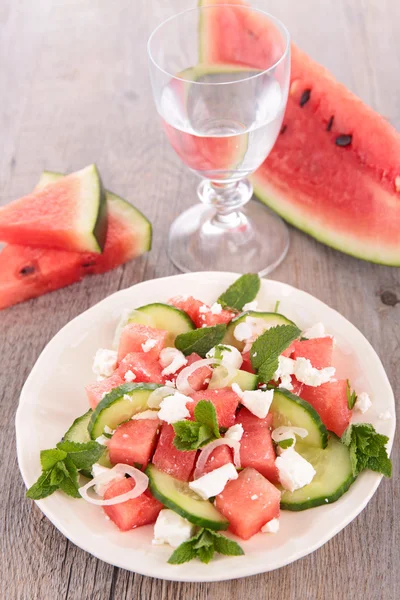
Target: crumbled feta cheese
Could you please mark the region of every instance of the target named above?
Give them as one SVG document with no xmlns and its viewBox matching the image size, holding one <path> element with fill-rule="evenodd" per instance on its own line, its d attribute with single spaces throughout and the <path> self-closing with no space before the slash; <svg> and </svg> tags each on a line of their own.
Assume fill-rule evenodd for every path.
<svg viewBox="0 0 400 600">
<path fill-rule="evenodd" d="M 257 310 L 258 304 L 257 300 L 255 300 L 245 304 L 242 309 L 243 312 L 248 311 L 255 311 Z"/>
<path fill-rule="evenodd" d="M 295 440 L 292 447 L 294 447 L 296 440 L 296 435 L 302 438 L 304 438 L 308 435 L 308 431 L 306 429 L 302 428 L 286 426 L 281 426 L 273 430 L 271 437 L 274 442 L 278 443 L 284 440 L 291 439 Z"/>
<path fill-rule="evenodd" d="M 118 355 L 116 351 L 107 349 L 101 348 L 97 350 L 94 360 L 92 370 L 96 375 L 108 377 L 111 376 L 116 368 L 117 364 Z"/>
<path fill-rule="evenodd" d="M 192 402 L 192 399 L 178 392 L 173 395 L 165 397 L 160 404 L 160 408 L 158 416 L 161 420 L 165 421 L 170 424 L 171 424 L 184 419 L 190 416 L 189 410 L 185 407 L 187 402 Z"/>
<path fill-rule="evenodd" d="M 136 379 L 136 375 L 130 370 L 129 370 L 125 373 L 124 378 L 124 380 L 127 382 L 131 382 L 135 380 Z"/>
<path fill-rule="evenodd" d="M 175 383 L 172 381 L 168 380 L 166 381 L 165 382 L 165 386 L 173 388 L 175 388 Z"/>
<path fill-rule="evenodd" d="M 261 529 L 262 532 L 267 533 L 272 533 L 274 534 L 278 532 L 279 528 L 279 520 L 278 518 L 274 518 L 265 524 Z"/>
<path fill-rule="evenodd" d="M 242 391 L 238 384 L 235 383 L 231 385 L 233 391 L 237 393 L 241 399 L 241 403 L 253 414 L 259 418 L 265 418 L 269 411 L 273 398 L 273 390 L 267 390 L 265 391 L 260 389 L 256 390 L 250 390 Z"/>
<path fill-rule="evenodd" d="M 298 357 L 295 362 L 295 375 L 298 381 L 305 384 L 313 387 L 317 387 L 330 381 L 335 374 L 336 370 L 334 367 L 328 367 L 320 370 L 313 367 L 309 359 Z"/>
<path fill-rule="evenodd" d="M 367 412 L 372 405 L 372 403 L 369 396 L 366 392 L 361 392 L 357 397 L 357 399 L 354 405 L 354 410 L 358 411 L 364 414 L 366 412 Z"/>
<path fill-rule="evenodd" d="M 234 331 L 234 335 L 235 339 L 241 342 L 246 341 L 252 337 L 252 329 L 250 325 L 245 322 L 241 322 L 235 327 Z"/>
<path fill-rule="evenodd" d="M 147 353 L 157 345 L 157 340 L 149 338 L 141 345 L 143 352 Z"/>
<path fill-rule="evenodd" d="M 146 410 L 141 412 L 137 413 L 131 417 L 131 420 L 154 419 L 158 419 L 158 411 L 150 410 Z"/>
<path fill-rule="evenodd" d="M 295 362 L 293 359 L 280 355 L 278 361 L 278 368 L 275 373 L 273 379 L 276 381 L 281 378 L 281 384 L 280 382 L 279 387 L 285 388 L 290 391 L 294 388 L 291 382 L 291 377 L 295 371 Z"/>
<path fill-rule="evenodd" d="M 224 365 L 231 366 L 237 369 L 241 367 L 243 360 L 242 356 L 238 349 L 233 346 L 221 344 L 217 344 L 219 345 L 213 347 L 206 355 L 207 358 L 216 358 L 221 360 Z"/>
<path fill-rule="evenodd" d="M 109 440 L 108 438 L 103 435 L 101 435 L 97 437 L 95 441 L 99 444 L 104 445 L 106 446 Z"/>
<path fill-rule="evenodd" d="M 314 467 L 291 447 L 287 448 L 289 449 L 279 451 L 281 455 L 276 458 L 275 462 L 278 472 L 280 482 L 284 488 L 292 492 L 303 487 L 311 482 L 316 473 Z"/>
<path fill-rule="evenodd" d="M 94 485 L 94 490 L 97 495 L 103 497 L 106 490 L 109 486 L 112 481 L 121 480 L 124 476 L 123 474 L 114 472 L 108 477 L 105 476 L 103 482 Z M 103 466 L 98 463 L 93 463 L 91 471 L 93 478 L 110 473 L 111 469 L 107 468 Z"/>
<path fill-rule="evenodd" d="M 390 420 L 392 417 L 391 413 L 388 411 L 384 411 L 386 412 L 380 413 L 378 418 L 381 420 Z"/>
<path fill-rule="evenodd" d="M 327 337 L 324 324 L 322 322 L 318 322 L 303 332 L 302 336 L 308 339 L 312 339 L 324 337 Z"/>
<path fill-rule="evenodd" d="M 217 315 L 221 314 L 222 310 L 223 310 L 221 304 L 220 304 L 217 302 L 211 306 L 210 310 L 213 315 Z"/>
<path fill-rule="evenodd" d="M 269 326 L 263 319 L 247 316 L 245 320 L 239 323 L 235 328 L 233 334 L 238 341 L 253 342 L 256 338 L 267 330 Z"/>
<path fill-rule="evenodd" d="M 206 305 L 203 305 L 199 307 L 199 313 L 201 314 L 205 314 L 209 312 L 210 308 Z"/>
<path fill-rule="evenodd" d="M 224 435 L 225 438 L 233 440 L 240 441 L 243 435 L 244 430 L 242 424 L 238 423 L 228 428 Z"/>
<path fill-rule="evenodd" d="M 175 548 L 192 537 L 193 526 L 190 522 L 173 511 L 169 509 L 164 509 L 160 511 L 154 526 L 154 538 L 151 542 L 155 545 L 169 544 L 171 546 Z"/>
<path fill-rule="evenodd" d="M 257 499 L 258 499 L 258 495 L 257 494 L 253 494 L 250 499 L 253 501 Z"/>
<path fill-rule="evenodd" d="M 237 479 L 238 475 L 236 469 L 232 463 L 228 463 L 216 469 L 189 483 L 189 487 L 203 499 L 207 499 L 217 495 L 223 491 L 226 485 L 229 480 Z"/>
<path fill-rule="evenodd" d="M 111 435 L 115 432 L 115 429 L 111 429 L 109 426 L 105 425 L 104 428 L 104 433 Z"/>
<path fill-rule="evenodd" d="M 183 353 L 175 348 L 167 347 L 162 350 L 160 354 L 160 363 L 163 368 L 162 374 L 164 376 L 173 374 L 181 368 L 187 364 L 187 360 Z"/>
</svg>

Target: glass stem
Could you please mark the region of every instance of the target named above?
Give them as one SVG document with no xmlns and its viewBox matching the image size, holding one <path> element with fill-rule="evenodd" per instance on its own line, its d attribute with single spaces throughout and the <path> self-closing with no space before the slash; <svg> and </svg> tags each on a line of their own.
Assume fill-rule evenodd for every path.
<svg viewBox="0 0 400 600">
<path fill-rule="evenodd" d="M 240 210 L 251 198 L 253 191 L 252 185 L 248 179 L 244 179 L 237 182 L 224 184 L 212 182 L 208 180 L 204 180 L 199 184 L 198 191 L 199 198 L 203 203 L 212 205 L 215 209 L 215 213 L 211 220 L 212 224 L 225 229 L 235 228 L 241 224 L 243 219 Z"/>
</svg>

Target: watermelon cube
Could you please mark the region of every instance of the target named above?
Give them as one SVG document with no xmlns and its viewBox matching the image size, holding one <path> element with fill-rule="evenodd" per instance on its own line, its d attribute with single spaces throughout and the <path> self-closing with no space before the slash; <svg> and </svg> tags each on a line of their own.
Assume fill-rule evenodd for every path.
<svg viewBox="0 0 400 600">
<path fill-rule="evenodd" d="M 212 369 L 207 366 L 202 366 L 191 375 L 189 376 L 188 381 L 189 385 L 195 390 L 197 391 L 206 389 L 210 380 L 212 376 Z M 187 358 L 187 366 L 189 366 L 195 362 L 202 359 L 199 355 L 195 353 L 191 353 Z"/>
<path fill-rule="evenodd" d="M 325 337 L 321 338 L 317 338 L 301 341 L 297 341 L 292 344 L 293 348 L 292 358 L 295 359 L 302 357 L 309 359 L 314 368 L 321 369 L 332 366 L 333 342 L 333 338 L 329 337 Z"/>
<path fill-rule="evenodd" d="M 295 342 L 292 342 L 288 348 L 282 352 L 282 355 L 286 357 L 292 357 L 293 351 L 294 353 L 295 346 Z"/>
<path fill-rule="evenodd" d="M 102 381 L 93 383 L 86 386 L 85 390 L 89 401 L 90 407 L 94 410 L 99 402 L 101 401 L 105 394 L 109 392 L 113 389 L 126 382 L 116 370 L 112 376 L 107 378 Z"/>
<path fill-rule="evenodd" d="M 239 474 L 238 479 L 229 481 L 222 492 L 216 496 L 216 507 L 230 522 L 230 531 L 244 540 L 248 539 L 261 530 L 264 525 L 271 520 L 280 516 L 280 491 L 256 470 L 252 468 L 246 468 Z"/>
<path fill-rule="evenodd" d="M 224 465 L 229 463 L 233 463 L 233 453 L 230 447 L 226 445 L 221 445 L 213 450 L 213 451 L 208 458 L 204 467 L 202 475 L 208 473 Z"/>
<path fill-rule="evenodd" d="M 153 458 L 152 463 L 161 470 L 182 481 L 189 481 L 192 472 L 195 464 L 197 451 L 181 451 L 176 448 L 173 443 L 175 433 L 172 425 L 163 422 L 160 435 L 158 442 Z"/>
<path fill-rule="evenodd" d="M 154 523 L 163 506 L 159 501 L 154 498 L 147 489 L 144 493 L 137 497 L 115 505 L 102 507 L 105 513 L 115 524 L 121 531 L 126 531 L 148 524 Z M 113 498 L 129 491 L 135 487 L 135 483 L 132 478 L 124 479 L 114 482 L 108 487 L 104 495 L 104 499 L 108 499 Z"/>
<path fill-rule="evenodd" d="M 325 383 L 317 387 L 313 387 L 305 385 L 303 386 L 300 394 L 301 398 L 310 403 L 318 413 L 328 430 L 333 432 L 340 437 L 348 426 L 353 412 L 348 408 L 347 393 L 347 380 L 337 380 L 339 381 Z"/>
<path fill-rule="evenodd" d="M 210 400 L 214 405 L 216 412 L 219 426 L 228 428 L 235 423 L 236 410 L 239 404 L 240 399 L 238 395 L 233 391 L 231 387 L 212 389 L 207 389 L 203 391 L 198 391 L 191 395 L 193 402 L 188 402 L 186 406 L 193 418 L 195 405 L 201 400 Z"/>
<path fill-rule="evenodd" d="M 192 297 L 187 297 L 177 296 L 169 300 L 169 304 L 171 304 L 177 308 L 186 312 L 198 328 L 204 326 L 213 326 L 222 323 L 229 323 L 235 315 L 233 312 L 226 310 L 222 310 L 217 314 L 213 313 L 210 306 Z"/>
<path fill-rule="evenodd" d="M 246 352 L 242 353 L 243 362 L 240 368 L 242 370 L 246 371 L 250 373 L 255 373 L 254 369 L 253 369 L 250 357 L 250 350 Z"/>
<path fill-rule="evenodd" d="M 120 341 L 118 352 L 118 360 L 121 361 L 127 354 L 144 352 L 147 357 L 157 361 L 161 351 L 165 345 L 165 340 L 169 332 L 140 324 L 132 323 L 125 326 L 122 331 Z"/>
<path fill-rule="evenodd" d="M 161 427 L 161 423 L 159 419 L 139 419 L 128 421 L 118 426 L 108 443 L 110 461 L 114 464 L 122 463 L 134 466 L 138 464 L 144 469 L 150 460 L 154 452 Z"/>
<path fill-rule="evenodd" d="M 272 441 L 270 428 L 272 416 L 268 414 L 265 419 L 260 419 L 243 407 L 239 412 L 237 419 L 237 423 L 241 423 L 244 430 L 240 445 L 240 458 L 242 467 L 251 467 L 255 469 L 270 481 L 275 483 L 279 483 L 278 472 L 275 462 L 276 456 L 274 446 Z"/>
<path fill-rule="evenodd" d="M 117 370 L 120 377 L 125 381 L 124 377 L 127 372 L 130 371 L 135 375 L 134 383 L 149 382 L 159 384 L 163 384 L 165 380 L 162 374 L 162 368 L 157 360 L 153 358 L 146 353 L 140 352 L 132 352 L 127 354 L 120 364 Z"/>
</svg>

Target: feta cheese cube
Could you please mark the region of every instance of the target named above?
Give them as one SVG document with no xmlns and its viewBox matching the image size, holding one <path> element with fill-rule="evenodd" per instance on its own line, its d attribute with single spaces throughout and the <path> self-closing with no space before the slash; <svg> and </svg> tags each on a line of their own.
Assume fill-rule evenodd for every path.
<svg viewBox="0 0 400 600">
<path fill-rule="evenodd" d="M 240 441 L 243 435 L 244 431 L 242 424 L 238 423 L 230 427 L 225 433 L 224 437 L 228 439 L 239 441 Z"/>
<path fill-rule="evenodd" d="M 143 352 L 147 353 L 157 345 L 157 340 L 149 338 L 141 345 Z"/>
<path fill-rule="evenodd" d="M 275 373 L 273 379 L 277 381 L 281 379 L 279 386 L 288 390 L 292 390 L 293 386 L 291 382 L 291 377 L 295 371 L 295 360 L 285 356 L 281 355 L 278 360 L 278 368 Z"/>
<path fill-rule="evenodd" d="M 220 304 L 216 302 L 216 303 L 213 304 L 210 309 L 211 313 L 215 315 L 221 314 L 222 310 L 222 308 L 221 304 Z"/>
<path fill-rule="evenodd" d="M 218 468 L 189 483 L 189 487 L 202 498 L 205 499 L 215 496 L 222 492 L 229 480 L 237 479 L 238 475 L 236 469 L 232 463 L 228 463 Z"/>
<path fill-rule="evenodd" d="M 250 325 L 245 322 L 241 322 L 235 327 L 234 332 L 233 334 L 236 340 L 242 342 L 242 341 L 246 341 L 252 337 L 252 329 Z"/>
<path fill-rule="evenodd" d="M 267 533 L 272 533 L 274 534 L 278 532 L 280 523 L 278 518 L 274 518 L 265 524 L 261 529 L 262 532 Z"/>
<path fill-rule="evenodd" d="M 167 347 L 162 350 L 160 354 L 160 363 L 163 368 L 162 374 L 164 376 L 173 374 L 181 368 L 187 364 L 187 360 L 183 353 L 177 349 L 171 347 Z"/>
<path fill-rule="evenodd" d="M 322 322 L 318 322 L 303 332 L 302 336 L 308 339 L 312 339 L 324 337 L 327 337 L 324 324 Z"/>
<path fill-rule="evenodd" d="M 204 314 L 208 313 L 210 309 L 209 308 L 207 305 L 203 305 L 199 307 L 199 312 L 200 314 Z"/>
<path fill-rule="evenodd" d="M 316 473 L 314 467 L 291 447 L 279 453 L 281 455 L 276 458 L 275 463 L 278 470 L 278 474 L 280 482 L 284 488 L 292 492 L 303 487 L 312 481 Z"/>
<path fill-rule="evenodd" d="M 309 359 L 300 357 L 296 359 L 294 373 L 298 381 L 313 387 L 317 387 L 330 381 L 334 377 L 336 370 L 334 367 L 328 367 L 320 370 L 313 367 Z"/>
<path fill-rule="evenodd" d="M 136 375 L 130 370 L 129 370 L 125 373 L 124 378 L 124 380 L 127 382 L 131 382 L 135 380 L 136 379 Z"/>
<path fill-rule="evenodd" d="M 95 374 L 99 376 L 107 377 L 111 376 L 116 368 L 117 364 L 118 355 L 116 351 L 107 349 L 101 348 L 97 350 L 94 360 L 92 369 Z"/>
<path fill-rule="evenodd" d="M 151 542 L 156 545 L 168 544 L 174 548 L 175 548 L 192 537 L 193 529 L 193 525 L 188 521 L 170 509 L 164 509 L 160 511 L 154 526 L 154 538 Z"/>
<path fill-rule="evenodd" d="M 273 398 L 273 390 L 264 390 L 260 389 L 256 390 L 250 390 L 242 391 L 238 384 L 234 383 L 232 386 L 232 390 L 238 394 L 241 400 L 241 403 L 253 414 L 259 418 L 265 418 L 269 411 Z"/>
<path fill-rule="evenodd" d="M 357 399 L 354 405 L 354 410 L 361 412 L 363 414 L 369 410 L 369 409 L 372 405 L 372 403 L 369 396 L 366 392 L 361 392 L 357 397 Z"/>
<path fill-rule="evenodd" d="M 164 398 L 160 404 L 160 409 L 158 413 L 158 417 L 162 420 L 167 422 L 167 423 L 171 424 L 184 419 L 190 416 L 190 412 L 186 407 L 186 403 L 193 400 L 189 397 L 184 395 L 178 392 L 177 391 L 174 395 L 168 396 Z"/>
<path fill-rule="evenodd" d="M 217 344 L 219 345 L 213 347 L 206 355 L 207 358 L 216 358 L 222 361 L 223 365 L 231 366 L 239 370 L 242 364 L 243 360 L 242 356 L 238 349 L 233 346 L 221 344 Z"/>
</svg>

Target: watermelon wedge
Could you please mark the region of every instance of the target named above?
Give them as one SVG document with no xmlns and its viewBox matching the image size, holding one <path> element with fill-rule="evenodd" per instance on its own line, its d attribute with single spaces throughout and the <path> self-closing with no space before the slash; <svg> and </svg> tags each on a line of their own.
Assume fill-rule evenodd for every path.
<svg viewBox="0 0 400 600">
<path fill-rule="evenodd" d="M 107 229 L 107 207 L 105 194 L 96 165 L 92 165 L 56 181 L 52 181 L 30 194 L 12 202 L 0 209 L 0 240 L 9 243 L 44 248 L 59 249 L 69 251 L 101 253 L 105 244 Z"/>
<path fill-rule="evenodd" d="M 251 177 L 256 196 L 289 222 L 318 240 L 339 250 L 365 260 L 395 266 L 400 266 L 400 137 L 393 127 L 342 85 L 325 69 L 292 44 L 291 49 L 291 83 L 287 107 L 280 135 L 272 151 L 263 164 Z M 262 68 L 271 51 L 271 23 L 260 15 L 244 18 L 241 6 L 248 6 L 243 0 L 200 0 L 200 6 L 234 4 L 239 6 L 227 6 L 225 18 L 213 19 L 214 11 L 207 11 L 200 28 L 200 62 L 211 62 L 247 65 L 254 68 Z"/>
<path fill-rule="evenodd" d="M 108 224 L 106 243 L 103 253 L 81 253 L 14 245 L 8 245 L 0 253 L 0 309 L 31 299 L 79 281 L 88 274 L 97 274 L 106 272 L 149 250 L 151 246 L 151 224 L 137 209 L 117 195 L 107 192 Z M 63 175 L 44 172 L 36 189 L 46 185 L 49 180 L 60 179 Z"/>
</svg>

